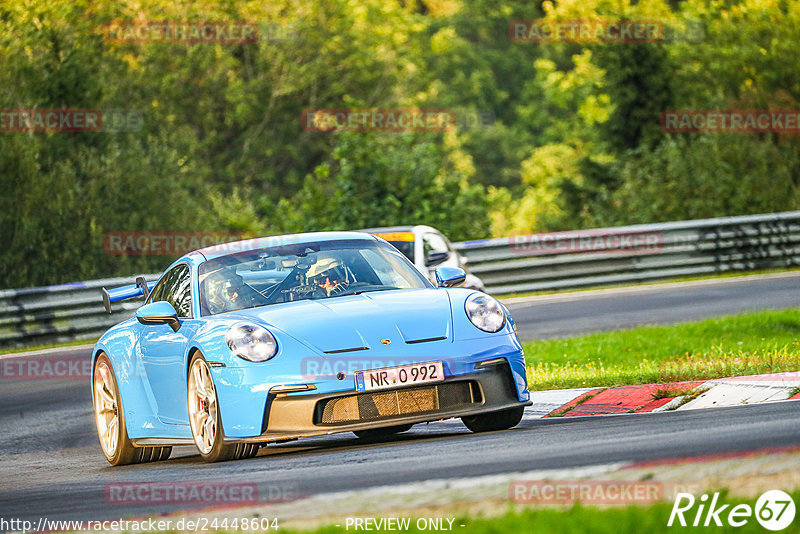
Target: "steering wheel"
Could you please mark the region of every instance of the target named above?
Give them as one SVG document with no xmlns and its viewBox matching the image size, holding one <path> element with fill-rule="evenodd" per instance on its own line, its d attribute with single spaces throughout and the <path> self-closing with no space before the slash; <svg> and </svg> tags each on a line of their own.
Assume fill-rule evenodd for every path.
<svg viewBox="0 0 800 534">
<path fill-rule="evenodd" d="M 282 290 L 281 291 L 282 294 L 287 294 L 293 296 L 289 300 L 294 300 L 294 295 L 301 297 L 305 297 L 310 299 L 323 298 L 328 297 L 327 293 L 318 286 L 314 285 L 302 285 Z"/>
</svg>

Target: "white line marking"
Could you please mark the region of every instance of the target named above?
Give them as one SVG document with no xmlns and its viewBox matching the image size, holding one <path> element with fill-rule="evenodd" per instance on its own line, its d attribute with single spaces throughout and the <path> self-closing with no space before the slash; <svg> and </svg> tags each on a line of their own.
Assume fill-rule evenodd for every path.
<svg viewBox="0 0 800 534">
<path fill-rule="evenodd" d="M 88 344 L 84 345 L 81 345 L 58 347 L 51 348 L 18 353 L 0 354 L 0 359 L 7 359 L 43 355 L 76 350 L 91 350 L 94 346 L 94 344 Z"/>
</svg>

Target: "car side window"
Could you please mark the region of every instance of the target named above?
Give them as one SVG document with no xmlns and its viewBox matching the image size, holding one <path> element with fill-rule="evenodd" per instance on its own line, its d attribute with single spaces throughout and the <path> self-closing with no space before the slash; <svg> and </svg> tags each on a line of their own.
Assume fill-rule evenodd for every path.
<svg viewBox="0 0 800 534">
<path fill-rule="evenodd" d="M 175 285 L 172 288 L 172 293 L 168 295 L 166 300 L 172 304 L 177 313 L 178 317 L 191 317 L 191 306 L 192 302 L 191 295 L 191 280 L 189 268 L 186 264 L 176 267 L 181 270 L 178 274 Z"/>
<path fill-rule="evenodd" d="M 166 292 L 165 288 L 169 285 L 175 268 L 164 275 L 152 290 L 147 302 L 150 303 L 162 301 L 166 300 L 164 296 L 165 296 Z"/>
<path fill-rule="evenodd" d="M 427 233 L 423 235 L 423 252 L 425 257 L 427 258 L 429 253 L 434 252 L 449 252 L 447 243 L 442 236 L 432 233 Z"/>
<path fill-rule="evenodd" d="M 180 264 L 172 269 L 166 274 L 162 278 L 154 288 L 148 302 L 166 301 L 170 303 L 175 309 L 179 317 L 191 317 L 191 279 L 189 271 L 189 267 L 185 264 Z"/>
<path fill-rule="evenodd" d="M 449 240 L 445 237 L 441 235 L 438 236 L 444 241 L 447 251 L 451 253 L 454 252 L 452 245 Z"/>
</svg>

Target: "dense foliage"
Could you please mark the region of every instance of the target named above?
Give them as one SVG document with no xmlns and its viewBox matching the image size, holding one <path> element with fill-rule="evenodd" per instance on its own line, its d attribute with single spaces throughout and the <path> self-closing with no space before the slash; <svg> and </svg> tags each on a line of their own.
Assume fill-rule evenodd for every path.
<svg viewBox="0 0 800 534">
<path fill-rule="evenodd" d="M 797 209 L 800 161 L 796 134 L 664 133 L 658 115 L 665 109 L 799 109 L 800 2 L 784 0 L 570 0 L 556 3 L 506 0 L 248 0 L 161 2 L 154 0 L 0 0 L 0 110 L 81 108 L 135 110 L 143 118 L 139 127 L 119 132 L 0 132 L 0 225 L 5 247 L 0 259 L 0 287 L 19 287 L 160 270 L 172 257 L 108 255 L 102 245 L 107 232 L 142 231 L 171 232 L 189 231 L 275 233 L 414 223 L 434 224 L 455 240 L 529 232 Z M 512 19 L 644 19 L 661 21 L 667 38 L 651 43 L 524 43 L 509 38 Z M 324 133 L 304 130 L 300 119 L 304 109 L 409 108 L 454 110 L 460 125 L 455 131 Z M 111 21 L 253 21 L 261 28 L 257 43 L 187 44 L 111 42 L 104 29 Z"/>
</svg>

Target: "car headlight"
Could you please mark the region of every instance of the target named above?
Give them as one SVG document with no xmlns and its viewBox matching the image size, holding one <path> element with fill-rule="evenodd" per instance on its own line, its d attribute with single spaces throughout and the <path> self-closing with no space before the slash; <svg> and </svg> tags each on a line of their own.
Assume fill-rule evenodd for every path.
<svg viewBox="0 0 800 534">
<path fill-rule="evenodd" d="M 496 332 L 503 328 L 505 321 L 505 315 L 501 306 L 497 300 L 487 295 L 480 293 L 474 293 L 468 297 L 465 303 L 465 310 L 468 317 L 473 324 L 478 328 L 487 332 Z"/>
<path fill-rule="evenodd" d="M 243 323 L 232 326 L 228 331 L 226 335 L 226 340 L 229 347 L 232 352 L 239 357 L 252 362 L 262 362 L 271 359 L 277 352 L 277 343 L 273 335 L 267 329 L 256 325 Z"/>
</svg>

